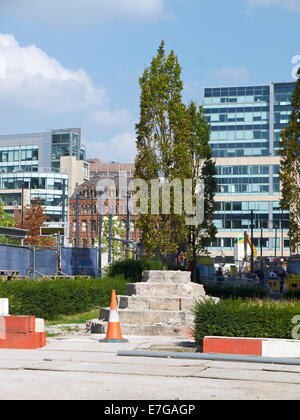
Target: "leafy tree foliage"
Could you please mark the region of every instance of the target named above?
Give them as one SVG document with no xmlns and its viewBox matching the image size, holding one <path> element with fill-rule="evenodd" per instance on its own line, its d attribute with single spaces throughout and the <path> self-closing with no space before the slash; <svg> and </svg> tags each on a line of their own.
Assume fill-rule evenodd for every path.
<svg viewBox="0 0 300 420">
<path fill-rule="evenodd" d="M 28 231 L 28 232 L 24 241 L 25 245 L 48 246 L 55 246 L 56 242 L 54 238 L 41 236 L 40 231 L 41 226 L 48 220 L 48 216 L 44 215 L 44 209 L 41 204 L 39 198 L 35 198 L 30 205 L 25 206 L 24 210 L 23 219 L 23 228 Z M 22 222 L 16 227 L 22 228 Z"/>
<path fill-rule="evenodd" d="M 211 158 L 211 150 L 209 144 L 209 127 L 205 119 L 203 110 L 194 103 L 187 107 L 182 101 L 182 95 L 183 83 L 181 79 L 181 67 L 173 50 L 168 56 L 165 51 L 165 45 L 163 41 L 149 68 L 146 68 L 143 75 L 140 79 L 141 94 L 140 101 L 140 121 L 136 126 L 137 138 L 136 177 L 147 181 L 149 202 L 148 214 L 141 214 L 139 224 L 142 229 L 144 246 L 146 251 L 160 257 L 165 268 L 167 254 L 178 251 L 179 247 L 186 244 L 189 235 L 193 254 L 202 252 L 215 236 L 215 228 L 212 223 L 213 199 L 215 184 L 213 177 L 215 173 L 214 164 Z M 159 215 L 151 211 L 151 193 L 153 192 L 151 180 L 161 179 L 161 184 L 175 180 L 181 180 L 183 197 L 184 180 L 193 179 L 194 204 L 196 200 L 195 189 L 197 177 L 205 180 L 205 221 L 199 226 L 189 230 L 186 224 L 186 215 L 183 210 L 180 215 L 175 209 L 175 189 L 171 189 L 170 198 L 171 210 L 168 215 L 163 209 L 161 195 L 159 199 Z"/>
<path fill-rule="evenodd" d="M 182 180 L 187 176 L 188 147 L 184 139 L 187 132 L 186 116 L 185 107 L 180 99 L 183 86 L 181 78 L 181 68 L 173 51 L 167 56 L 162 42 L 158 50 L 158 54 L 153 59 L 150 67 L 145 69 L 144 73 L 140 80 L 141 93 L 140 104 L 140 122 L 136 125 L 137 139 L 136 177 L 143 179 L 148 183 L 149 199 L 151 193 L 151 180 L 160 179 L 171 181 L 178 178 Z M 150 201 L 148 215 L 141 214 L 139 223 L 143 230 L 143 240 L 146 251 L 155 251 L 160 258 L 165 268 L 166 264 L 166 256 L 172 252 L 177 252 L 178 244 L 184 242 L 186 237 L 185 219 L 183 215 L 175 214 L 171 210 L 170 214 L 151 214 Z M 174 193 L 170 199 L 174 204 Z"/>
<path fill-rule="evenodd" d="M 3 227 L 15 227 L 15 222 L 13 218 L 4 211 L 3 206 L 3 204 L 0 200 L 0 226 Z M 6 238 L 4 236 L 0 235 L 0 243 L 4 243 L 6 242 Z"/>
<path fill-rule="evenodd" d="M 282 192 L 281 209 L 290 211 L 289 222 L 289 233 L 291 244 L 291 249 L 293 253 L 300 253 L 300 68 L 298 74 L 298 78 L 292 98 L 292 111 L 289 124 L 281 133 L 280 152 L 281 158 L 280 179 L 282 183 Z"/>
</svg>

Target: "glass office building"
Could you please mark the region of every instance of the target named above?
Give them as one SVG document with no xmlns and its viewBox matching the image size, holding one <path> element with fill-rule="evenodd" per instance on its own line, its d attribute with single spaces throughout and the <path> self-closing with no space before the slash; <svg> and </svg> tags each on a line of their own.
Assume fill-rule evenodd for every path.
<svg viewBox="0 0 300 420">
<path fill-rule="evenodd" d="M 81 129 L 73 128 L 69 129 L 51 130 L 43 132 L 15 134 L 0 134 L 0 199 L 8 213 L 13 214 L 15 207 L 26 206 L 35 198 L 39 197 L 42 204 L 45 208 L 45 213 L 49 218 L 48 222 L 68 222 L 68 196 L 70 184 L 69 179 L 72 173 L 62 166 L 62 157 L 72 157 L 77 161 L 86 159 L 85 148 L 81 143 Z"/>
<path fill-rule="evenodd" d="M 254 242 L 257 248 L 263 247 L 264 256 L 289 255 L 288 222 L 288 214 L 280 210 L 280 184 L 279 180 L 280 160 L 278 153 L 280 137 L 280 133 L 288 124 L 291 111 L 291 97 L 296 83 L 273 83 L 269 85 L 220 88 L 205 88 L 204 93 L 204 107 L 206 111 L 206 117 L 211 126 L 211 138 L 210 142 L 213 156 L 216 160 L 217 180 L 217 191 L 215 207 L 215 224 L 219 232 L 216 242 L 212 244 L 211 251 L 214 256 L 221 248 L 229 258 L 234 256 L 234 240 L 242 236 L 245 231 L 250 232 L 251 226 L 251 209 L 254 214 Z M 263 239 L 261 239 L 261 226 L 263 230 Z"/>
</svg>

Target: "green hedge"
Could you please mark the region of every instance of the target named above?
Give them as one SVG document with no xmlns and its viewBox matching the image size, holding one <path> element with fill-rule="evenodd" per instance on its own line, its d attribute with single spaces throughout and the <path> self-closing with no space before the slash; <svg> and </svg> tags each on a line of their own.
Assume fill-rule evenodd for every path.
<svg viewBox="0 0 300 420">
<path fill-rule="evenodd" d="M 104 307 L 110 305 L 111 294 L 112 290 L 116 290 L 117 294 L 121 295 L 125 294 L 126 282 L 121 276 L 115 278 L 93 279 L 80 278 L 76 279 L 58 279 L 54 280 L 50 279 L 36 280 L 13 280 L 0 282 L 0 298 L 9 298 L 10 315 L 33 315 L 50 321 L 54 319 L 59 315 L 73 315 L 77 313 L 89 311 L 97 307 Z"/>
<path fill-rule="evenodd" d="M 198 343 L 206 336 L 248 337 L 261 338 L 271 338 L 292 339 L 292 331 L 295 326 L 292 322 L 293 317 L 300 314 L 300 302 L 274 302 L 268 300 L 260 301 L 236 299 L 227 299 L 216 304 L 211 301 L 206 303 L 197 303 L 194 309 L 195 319 L 195 338 Z"/>
<path fill-rule="evenodd" d="M 300 290 L 298 289 L 296 290 L 290 290 L 284 293 L 284 298 L 287 299 L 300 299 Z"/>
<path fill-rule="evenodd" d="M 205 285 L 204 287 L 207 294 L 211 296 L 219 297 L 223 299 L 234 298 L 240 298 L 244 299 L 249 298 L 267 298 L 267 293 L 266 289 L 261 288 L 247 287 L 219 286 L 215 286 Z"/>
<path fill-rule="evenodd" d="M 123 275 L 126 281 L 132 283 L 142 282 L 142 275 L 143 271 L 156 270 L 162 270 L 162 264 L 161 262 L 148 259 L 143 259 L 135 261 L 133 260 L 128 260 L 118 261 L 114 263 L 109 267 L 108 274 L 111 278 L 119 275 Z"/>
</svg>

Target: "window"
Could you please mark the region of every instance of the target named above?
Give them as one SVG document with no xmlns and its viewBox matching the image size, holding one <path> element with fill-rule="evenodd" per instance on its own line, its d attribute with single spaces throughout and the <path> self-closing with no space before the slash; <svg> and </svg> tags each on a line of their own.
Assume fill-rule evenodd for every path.
<svg viewBox="0 0 300 420">
<path fill-rule="evenodd" d="M 82 247 L 85 248 L 87 247 L 87 239 L 83 238 L 82 241 Z"/>
<path fill-rule="evenodd" d="M 97 221 L 93 220 L 91 222 L 91 232 L 94 233 L 95 233 L 97 228 L 96 222 Z"/>
<path fill-rule="evenodd" d="M 136 222 L 132 221 L 130 223 L 130 232 L 133 233 L 135 232 L 135 223 Z"/>
<path fill-rule="evenodd" d="M 82 223 L 82 232 L 87 232 L 87 221 L 83 220 Z"/>
</svg>

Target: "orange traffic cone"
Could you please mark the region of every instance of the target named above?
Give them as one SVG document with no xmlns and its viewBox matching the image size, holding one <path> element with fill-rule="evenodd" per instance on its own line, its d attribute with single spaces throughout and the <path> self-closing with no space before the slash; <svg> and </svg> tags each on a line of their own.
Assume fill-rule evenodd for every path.
<svg viewBox="0 0 300 420">
<path fill-rule="evenodd" d="M 108 323 L 108 327 L 106 336 L 104 340 L 100 340 L 100 342 L 115 343 L 119 343 L 128 342 L 128 340 L 124 339 L 123 340 L 121 329 L 118 313 L 117 300 L 116 296 L 116 292 L 117 291 L 113 290 L 112 293 L 110 309 L 110 314 Z"/>
</svg>

